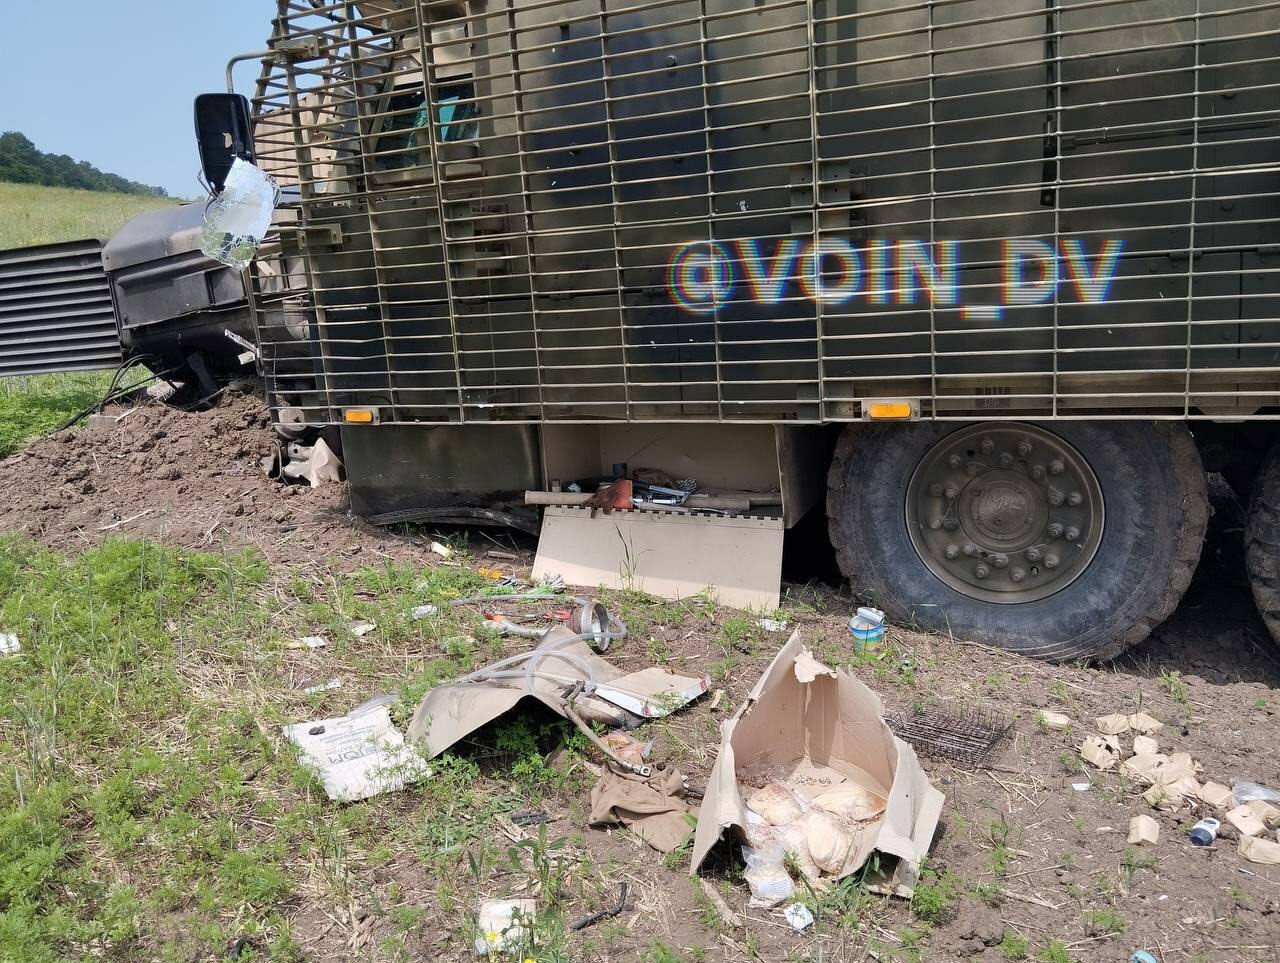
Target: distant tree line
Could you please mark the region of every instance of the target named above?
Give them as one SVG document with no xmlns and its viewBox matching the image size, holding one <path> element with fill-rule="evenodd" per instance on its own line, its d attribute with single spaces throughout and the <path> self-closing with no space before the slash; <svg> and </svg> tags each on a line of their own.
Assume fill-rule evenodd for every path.
<svg viewBox="0 0 1280 963">
<path fill-rule="evenodd" d="M 77 162 L 67 155 L 57 155 L 40 151 L 24 134 L 10 131 L 0 134 L 0 181 L 159 197 L 168 196 L 164 189 L 135 182 L 114 174 L 103 172 L 87 162 Z"/>
</svg>

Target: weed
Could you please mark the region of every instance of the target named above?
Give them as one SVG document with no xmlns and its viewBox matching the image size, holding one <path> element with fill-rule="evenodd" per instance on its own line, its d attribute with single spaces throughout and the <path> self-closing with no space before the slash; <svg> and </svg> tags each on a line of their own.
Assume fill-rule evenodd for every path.
<svg viewBox="0 0 1280 963">
<path fill-rule="evenodd" d="M 642 954 L 640 959 L 645 963 L 685 963 L 684 957 L 664 941 L 655 939 Z"/>
<path fill-rule="evenodd" d="M 1021 960 L 1027 957 L 1030 947 L 1029 939 L 1012 929 L 1005 929 L 999 948 L 1001 953 L 1006 959 L 1015 960 Z"/>
<path fill-rule="evenodd" d="M 1070 701 L 1070 691 L 1066 683 L 1060 680 L 1054 680 L 1049 687 L 1049 694 L 1051 698 L 1060 703 L 1064 703 Z"/>
<path fill-rule="evenodd" d="M 993 908 L 997 908 L 1005 902 L 1005 887 L 998 883 L 978 883 L 972 889 L 973 896 Z"/>
<path fill-rule="evenodd" d="M 956 898 L 960 895 L 962 888 L 960 878 L 949 870 L 937 871 L 927 865 L 922 872 L 911 903 L 913 913 L 919 919 L 928 923 L 942 923 L 950 918 Z"/>
<path fill-rule="evenodd" d="M 1187 703 L 1189 696 L 1189 687 L 1182 677 L 1180 672 L 1174 671 L 1163 671 L 1157 680 L 1159 686 L 1163 689 L 1176 701 L 1183 704 Z"/>
<path fill-rule="evenodd" d="M 1139 872 L 1153 869 L 1157 861 L 1155 856 L 1149 852 L 1145 852 L 1129 847 L 1124 850 L 1121 859 L 1121 871 L 1126 887 L 1131 887 Z"/>
<path fill-rule="evenodd" d="M 1062 770 L 1069 775 L 1081 774 L 1087 771 L 1083 761 L 1077 753 L 1068 750 L 1060 753 L 1058 757 L 1058 763 Z"/>
<path fill-rule="evenodd" d="M 1095 936 L 1116 935 L 1124 932 L 1127 925 L 1125 917 L 1115 910 L 1108 908 L 1102 908 L 1086 912 L 1082 917 L 1082 922 L 1088 935 Z"/>
<path fill-rule="evenodd" d="M 1044 963 L 1074 963 L 1074 959 L 1070 955 L 1065 944 L 1057 940 L 1050 940 L 1038 953 L 1037 958 Z"/>
</svg>

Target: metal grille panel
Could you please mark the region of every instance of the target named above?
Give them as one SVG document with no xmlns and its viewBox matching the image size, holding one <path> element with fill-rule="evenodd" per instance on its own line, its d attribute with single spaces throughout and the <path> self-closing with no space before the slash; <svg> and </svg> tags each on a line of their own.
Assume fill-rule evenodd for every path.
<svg viewBox="0 0 1280 963">
<path fill-rule="evenodd" d="M 66 371 L 108 369 L 121 363 L 121 351 L 109 287 L 102 261 L 102 243 L 98 240 L 81 241 L 0 251 L 0 376 L 32 375 Z"/>
<path fill-rule="evenodd" d="M 514 0 L 335 3 L 280 0 L 281 36 L 318 38 L 322 57 L 267 69 L 260 84 L 259 127 L 276 169 L 297 182 L 309 280 L 315 297 L 314 351 L 279 361 L 272 373 L 283 396 L 319 421 L 336 420 L 345 405 L 377 405 L 385 422 L 671 420 L 822 422 L 858 419 L 867 398 L 918 398 L 927 417 L 1273 417 L 1280 389 L 1280 0 Z"/>
</svg>

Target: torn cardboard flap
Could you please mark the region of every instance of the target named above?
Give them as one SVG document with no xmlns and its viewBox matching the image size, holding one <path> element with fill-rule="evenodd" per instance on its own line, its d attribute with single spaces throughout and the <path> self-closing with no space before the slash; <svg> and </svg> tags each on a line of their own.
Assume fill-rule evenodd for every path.
<svg viewBox="0 0 1280 963">
<path fill-rule="evenodd" d="M 927 853 L 945 800 L 943 794 L 930 784 L 911 747 L 893 734 L 883 720 L 881 700 L 867 687 L 848 674 L 822 665 L 804 648 L 798 632 L 793 634 L 732 718 L 724 724 L 718 758 L 709 779 L 696 830 L 691 866 L 694 873 L 727 829 L 746 839 L 748 811 L 742 795 L 775 780 L 794 783 L 811 801 L 842 787 L 840 798 L 884 799 L 884 814 L 858 828 L 851 849 L 833 879 L 854 873 L 874 851 L 899 858 L 882 887 L 904 897 L 912 894 L 920 864 Z M 803 792 L 806 782 L 812 783 L 811 792 Z"/>
<path fill-rule="evenodd" d="M 584 641 L 564 642 L 574 634 L 564 628 L 551 629 L 532 653 L 544 652 L 526 679 L 523 664 L 499 671 L 491 668 L 472 675 L 484 675 L 483 679 L 464 679 L 432 689 L 420 703 L 406 732 L 410 739 L 422 743 L 427 758 L 434 758 L 465 737 L 512 710 L 525 698 L 536 700 L 561 717 L 567 718 L 564 695 L 580 683 L 587 691 L 574 700 L 573 710 L 588 723 L 599 723 L 611 728 L 635 724 L 639 718 L 665 716 L 706 692 L 709 680 L 676 675 L 656 667 L 627 674 L 598 655 Z"/>
</svg>

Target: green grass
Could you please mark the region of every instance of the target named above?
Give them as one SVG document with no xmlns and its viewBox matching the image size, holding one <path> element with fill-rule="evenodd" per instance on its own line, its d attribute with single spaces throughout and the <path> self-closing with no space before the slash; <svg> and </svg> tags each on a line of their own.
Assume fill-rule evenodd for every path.
<svg viewBox="0 0 1280 963">
<path fill-rule="evenodd" d="M 108 239 L 137 214 L 146 210 L 175 206 L 177 200 L 112 193 L 97 192 L 0 182 L 0 250 L 88 238 Z"/>
<path fill-rule="evenodd" d="M 137 214 L 150 209 L 173 206 L 174 200 L 0 182 L 0 249 L 99 237 L 108 239 Z M 66 419 L 101 398 L 110 381 L 110 373 L 77 373 L 0 379 L 0 458 L 14 453 L 26 440 L 49 433 Z"/>
</svg>

